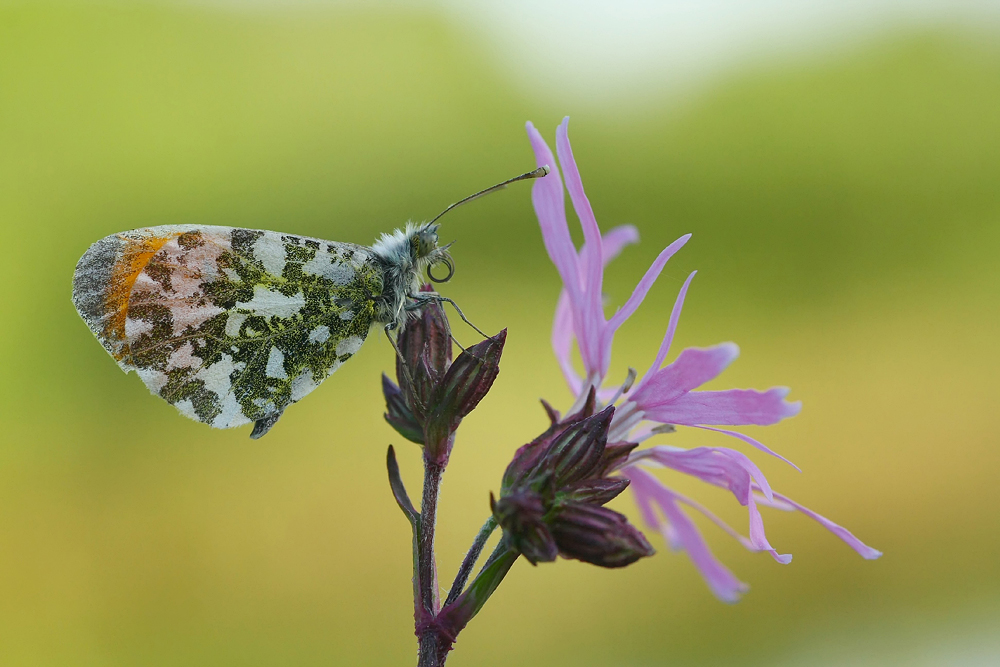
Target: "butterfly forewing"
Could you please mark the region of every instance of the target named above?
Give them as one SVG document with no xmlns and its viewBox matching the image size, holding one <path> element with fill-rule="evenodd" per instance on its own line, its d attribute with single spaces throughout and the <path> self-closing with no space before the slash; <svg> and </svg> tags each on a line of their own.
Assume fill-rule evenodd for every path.
<svg viewBox="0 0 1000 667">
<path fill-rule="evenodd" d="M 382 274 L 370 248 L 264 231 L 212 226 L 160 226 L 111 235 L 93 244 L 76 266 L 73 300 L 83 319 L 123 369 L 136 371 L 150 390 L 175 406 L 184 415 L 222 429 L 257 421 L 254 435 L 261 436 L 290 404 L 304 397 L 361 347 L 375 316 L 375 297 L 382 293 Z"/>
</svg>

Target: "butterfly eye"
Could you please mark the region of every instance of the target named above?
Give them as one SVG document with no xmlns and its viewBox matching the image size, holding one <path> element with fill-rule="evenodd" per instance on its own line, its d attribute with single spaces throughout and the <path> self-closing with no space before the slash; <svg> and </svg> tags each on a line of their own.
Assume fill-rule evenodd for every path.
<svg viewBox="0 0 1000 667">
<path fill-rule="evenodd" d="M 430 280 L 435 283 L 444 283 L 449 281 L 453 277 L 455 269 L 452 259 L 449 255 L 444 255 L 442 258 L 427 268 L 427 275 Z M 439 278 L 434 275 L 432 271 L 433 267 L 438 265 L 443 264 L 447 267 L 448 271 L 447 275 L 442 278 Z"/>
</svg>

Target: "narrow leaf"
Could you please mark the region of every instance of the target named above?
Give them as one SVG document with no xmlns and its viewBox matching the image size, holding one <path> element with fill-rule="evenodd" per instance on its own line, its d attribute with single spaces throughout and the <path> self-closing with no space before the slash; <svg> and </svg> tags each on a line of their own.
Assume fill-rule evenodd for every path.
<svg viewBox="0 0 1000 667">
<path fill-rule="evenodd" d="M 420 515 L 415 509 L 410 500 L 401 478 L 400 473 L 393 446 L 389 445 L 387 453 L 387 466 L 390 485 L 392 492 L 397 503 L 400 508 L 407 517 L 413 527 L 416 528 Z"/>
<path fill-rule="evenodd" d="M 499 585 L 520 554 L 506 548 L 502 540 L 487 562 L 487 563 L 462 595 L 454 603 L 443 608 L 438 618 L 440 623 L 449 630 L 452 636 L 457 635 L 481 609 Z"/>
</svg>

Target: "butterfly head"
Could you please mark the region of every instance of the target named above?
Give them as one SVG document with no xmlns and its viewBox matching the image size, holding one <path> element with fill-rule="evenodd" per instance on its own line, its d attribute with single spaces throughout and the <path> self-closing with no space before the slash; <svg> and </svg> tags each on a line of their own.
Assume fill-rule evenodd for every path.
<svg viewBox="0 0 1000 667">
<path fill-rule="evenodd" d="M 426 269 L 428 277 L 432 282 L 441 283 L 450 280 L 454 273 L 454 264 L 448 249 L 451 245 L 450 243 L 444 246 L 439 246 L 438 224 L 430 223 L 416 228 L 411 234 L 409 239 L 412 258 L 417 266 Z M 446 268 L 448 273 L 443 277 L 438 277 L 433 271 L 433 267 L 443 264 Z"/>
</svg>

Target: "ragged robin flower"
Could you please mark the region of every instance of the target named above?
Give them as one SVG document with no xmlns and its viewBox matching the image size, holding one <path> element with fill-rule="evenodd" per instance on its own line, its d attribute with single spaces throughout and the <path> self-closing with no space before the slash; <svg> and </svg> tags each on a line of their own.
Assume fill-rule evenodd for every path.
<svg viewBox="0 0 1000 667">
<path fill-rule="evenodd" d="M 735 601 L 746 588 L 713 554 L 684 508 L 701 512 L 752 551 L 766 551 L 780 563 L 788 563 L 792 556 L 778 553 L 767 541 L 759 506 L 799 512 L 820 523 L 866 559 L 878 558 L 882 553 L 862 543 L 847 530 L 771 489 L 761 470 L 744 454 L 728 447 L 682 448 L 662 446 L 633 450 L 641 442 L 686 426 L 725 434 L 770 455 L 788 461 L 748 435 L 721 426 L 770 425 L 797 414 L 802 404 L 785 400 L 789 389 L 701 391 L 697 388 L 718 376 L 739 354 L 734 343 L 685 350 L 665 366 L 686 294 L 695 273 L 685 280 L 671 312 L 663 341 L 648 371 L 637 381 L 633 371 L 621 386 L 606 385 L 615 332 L 636 311 L 667 262 L 691 237 L 685 234 L 662 251 L 639 282 L 629 299 L 608 319 L 603 312 L 603 269 L 625 246 L 638 240 L 636 228 L 624 225 L 601 234 L 572 153 L 565 119 L 556 132 L 556 146 L 562 178 L 551 150 L 531 123 L 526 126 L 538 165 L 549 165 L 553 172 L 533 185 L 532 197 L 547 252 L 562 279 L 563 289 L 557 304 L 552 335 L 552 344 L 564 376 L 577 399 L 567 412 L 571 421 L 595 396 L 598 415 L 616 407 L 608 429 L 605 448 L 630 447 L 630 454 L 602 473 L 627 479 L 647 525 L 662 532 L 672 548 L 686 551 L 714 593 L 724 601 Z M 667 468 L 729 490 L 749 513 L 749 537 L 743 536 L 695 502 L 675 492 L 648 471 L 650 466 Z M 566 216 L 563 180 L 582 227 L 584 242 L 579 252 L 571 238 Z M 574 370 L 571 356 L 574 341 L 585 371 L 582 377 Z M 552 553 L 544 539 L 531 538 L 544 547 L 539 553 Z M 518 516 L 531 516 L 526 508 Z"/>
</svg>

